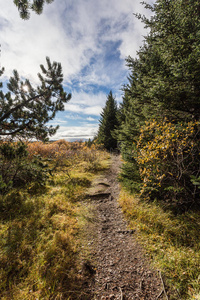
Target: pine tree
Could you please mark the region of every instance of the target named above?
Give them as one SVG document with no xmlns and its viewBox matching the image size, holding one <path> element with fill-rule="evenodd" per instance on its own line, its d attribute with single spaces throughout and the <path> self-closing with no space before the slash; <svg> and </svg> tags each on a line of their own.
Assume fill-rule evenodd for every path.
<svg viewBox="0 0 200 300">
<path fill-rule="evenodd" d="M 0 92 L 0 138 L 7 137 L 13 138 L 14 137 L 34 138 L 44 140 L 55 133 L 58 128 L 58 126 L 54 128 L 52 126 L 48 126 L 47 123 L 55 117 L 56 112 L 64 110 L 64 104 L 70 100 L 72 94 L 67 94 L 64 90 L 62 85 L 63 77 L 61 64 L 56 62 L 51 63 L 49 58 L 47 58 L 47 69 L 42 64 L 41 67 L 42 74 L 38 74 L 41 84 L 35 88 L 33 87 L 28 79 L 24 80 L 20 80 L 20 76 L 15 69 L 12 76 L 7 84 L 8 92 L 4 93 L 2 89 Z M 1 88 L 3 85 L 1 82 Z"/>
<path fill-rule="evenodd" d="M 67 94 L 62 87 L 63 77 L 61 64 L 56 62 L 51 63 L 50 59 L 46 57 L 47 67 L 41 66 L 41 73 L 38 74 L 40 83 L 37 87 L 33 87 L 29 80 L 21 80 L 17 71 L 15 70 L 7 85 L 8 91 L 6 92 L 3 91 L 3 83 L 0 82 L 0 116 L 0 193 L 5 193 L 16 186 L 18 187 L 34 181 L 42 185 L 48 177 L 48 171 L 50 171 L 40 157 L 35 158 L 31 160 L 28 157 L 27 145 L 23 142 L 23 138 L 35 138 L 45 141 L 50 136 L 54 134 L 58 128 L 47 125 L 49 121 L 55 117 L 56 112 L 64 110 L 64 104 L 70 100 L 72 94 Z M 30 16 L 30 9 L 39 14 L 42 13 L 44 3 L 50 3 L 54 0 L 33 0 L 32 2 L 28 0 L 13 0 L 18 8 L 22 19 L 28 19 Z M 22 141 L 17 143 L 11 141 L 16 137 Z M 4 68 L 0 72 L 0 76 L 4 73 Z M 1 142 L 6 138 L 7 143 Z"/>
<path fill-rule="evenodd" d="M 117 103 L 114 98 L 111 90 L 109 94 L 108 94 L 106 103 L 101 114 L 99 129 L 98 131 L 97 138 L 98 143 L 103 144 L 104 147 L 108 150 L 109 150 L 117 148 L 117 140 L 113 136 L 114 129 L 118 126 L 118 121 L 117 114 L 118 110 L 117 107 Z"/>
</svg>

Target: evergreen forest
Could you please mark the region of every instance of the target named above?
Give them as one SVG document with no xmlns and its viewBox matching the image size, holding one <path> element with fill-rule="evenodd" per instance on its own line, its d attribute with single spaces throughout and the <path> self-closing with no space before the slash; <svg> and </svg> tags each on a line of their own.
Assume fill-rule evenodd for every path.
<svg viewBox="0 0 200 300">
<path fill-rule="evenodd" d="M 176 1 L 158 0 L 153 6 L 143 3 L 146 8 L 151 10 L 153 16 L 149 19 L 139 14 L 134 15 L 141 20 L 149 31 L 138 53 L 137 58 L 127 57 L 126 62 L 130 72 L 127 84 L 123 86 L 123 100 L 117 112 L 113 107 L 113 111 L 118 121 L 117 123 L 109 112 L 105 112 L 109 108 L 105 107 L 99 127 L 98 138 L 108 150 L 108 145 L 104 141 L 107 134 L 106 142 L 112 137 L 120 148 L 124 161 L 122 176 L 125 185 L 132 191 L 137 191 L 143 199 L 152 200 L 156 199 L 165 203 L 166 206 L 173 208 L 178 212 L 184 212 L 191 208 L 199 208 L 200 176 L 200 146 L 199 142 L 200 134 L 199 120 L 200 116 L 200 62 L 199 58 L 200 52 L 200 6 L 199 1 Z M 110 117 L 110 125 L 106 127 L 107 131 L 102 131 L 104 123 L 108 123 Z M 115 122 L 114 130 L 111 122 Z M 110 129 L 111 134 L 106 133 Z"/>
</svg>

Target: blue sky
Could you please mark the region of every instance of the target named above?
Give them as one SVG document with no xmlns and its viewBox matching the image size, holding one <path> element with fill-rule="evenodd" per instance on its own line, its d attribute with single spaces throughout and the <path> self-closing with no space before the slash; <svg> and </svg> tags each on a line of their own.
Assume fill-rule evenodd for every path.
<svg viewBox="0 0 200 300">
<path fill-rule="evenodd" d="M 65 138 L 66 140 L 92 138 L 97 131 L 100 114 L 105 104 L 110 89 L 120 104 L 122 95 L 121 87 L 127 80 L 128 70 L 125 64 L 125 58 L 129 55 L 135 57 L 137 51 L 142 44 L 143 37 L 146 33 L 141 22 L 134 17 L 132 13 L 141 13 L 148 16 L 150 12 L 144 9 L 139 0 L 56 0 L 51 4 L 45 5 L 43 14 L 39 16 L 32 12 L 29 21 L 21 20 L 17 10 L 12 0 L 0 0 L 1 7 L 0 16 L 0 33 L 1 55 L 0 62 L 5 68 L 4 81 L 12 75 L 12 70 L 17 69 L 20 75 L 31 80 L 32 83 L 37 83 L 37 74 L 40 70 L 40 64 L 45 64 L 45 57 L 49 56 L 51 60 L 61 62 L 64 75 L 64 85 L 66 92 L 72 93 L 72 99 L 65 106 L 65 111 L 58 113 L 52 124 L 61 126 L 53 139 Z M 148 3 L 153 3 L 149 0 Z"/>
</svg>

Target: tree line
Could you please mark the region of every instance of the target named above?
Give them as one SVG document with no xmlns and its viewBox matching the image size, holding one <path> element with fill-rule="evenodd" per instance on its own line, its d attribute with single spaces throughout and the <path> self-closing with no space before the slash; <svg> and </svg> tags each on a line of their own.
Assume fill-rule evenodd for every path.
<svg viewBox="0 0 200 300">
<path fill-rule="evenodd" d="M 134 15 L 141 20 L 149 31 L 137 54 L 137 58 L 127 57 L 126 63 L 130 71 L 127 84 L 123 87 L 123 100 L 117 112 L 118 122 L 111 134 L 116 140 L 120 146 L 122 155 L 125 162 L 122 173 L 124 182 L 130 189 L 139 192 L 142 198 L 152 200 L 156 199 L 164 202 L 166 206 L 174 207 L 180 211 L 184 211 L 189 208 L 199 206 L 200 186 L 200 125 L 199 121 L 200 115 L 200 1 L 187 0 L 158 0 L 152 5 L 142 3 L 146 8 L 151 10 L 152 15 L 149 19 L 139 14 Z M 98 135 L 99 141 L 103 135 L 101 131 L 103 120 L 101 120 Z"/>
</svg>

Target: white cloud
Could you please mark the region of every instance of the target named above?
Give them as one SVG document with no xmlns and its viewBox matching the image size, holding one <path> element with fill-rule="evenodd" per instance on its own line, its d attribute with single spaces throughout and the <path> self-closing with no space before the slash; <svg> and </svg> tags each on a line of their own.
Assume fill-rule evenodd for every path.
<svg viewBox="0 0 200 300">
<path fill-rule="evenodd" d="M 60 124 L 66 124 L 64 125 L 68 124 L 68 121 L 67 120 L 63 118 L 59 118 L 55 117 L 52 121 L 49 122 L 50 125 L 57 126 L 58 124 L 62 125 Z"/>
<path fill-rule="evenodd" d="M 91 122 L 96 121 L 95 119 L 91 117 L 87 117 L 86 120 Z"/>
<path fill-rule="evenodd" d="M 72 98 L 69 102 L 65 104 L 65 111 L 70 112 L 76 113 L 80 113 L 86 115 L 88 115 L 99 116 L 105 104 L 107 97 L 106 93 L 100 92 L 98 94 L 94 94 L 90 92 L 86 93 L 88 92 L 81 91 L 79 92 L 75 91 L 73 92 L 72 93 Z"/>
<path fill-rule="evenodd" d="M 91 107 L 88 107 L 84 109 L 84 113 L 88 115 L 94 115 L 99 116 L 102 111 L 102 107 L 100 106 L 95 106 Z"/>
<path fill-rule="evenodd" d="M 81 106 L 77 104 L 74 104 L 69 103 L 65 104 L 65 111 L 73 112 L 74 113 L 78 113 L 82 112 Z"/>
<path fill-rule="evenodd" d="M 0 37 L 2 48 L 2 63 L 6 68 L 8 74 L 10 74 L 12 69 L 17 68 L 23 76 L 35 76 L 39 70 L 39 65 L 45 62 L 45 57 L 48 56 L 53 60 L 58 60 L 62 63 L 66 81 L 70 81 L 72 78 L 77 76 L 83 67 L 88 65 L 92 57 L 100 56 L 104 56 L 103 42 L 121 40 L 121 45 L 119 48 L 121 58 L 125 57 L 129 54 L 135 55 L 135 51 L 139 46 L 144 32 L 143 27 L 133 16 L 133 12 L 139 11 L 143 10 L 139 0 L 125 0 L 121 1 L 109 0 L 81 0 L 73 1 L 56 0 L 51 4 L 45 6 L 44 13 L 39 16 L 34 13 L 31 14 L 30 20 L 26 21 L 20 19 L 17 9 L 11 1 L 6 1 L 0 0 L 1 6 L 0 17 L 1 28 Z M 95 65 L 95 69 L 91 69 L 91 73 L 88 74 L 88 80 L 94 83 L 98 83 L 98 79 L 102 82 L 106 83 L 113 80 L 102 70 L 98 60 Z"/>
<path fill-rule="evenodd" d="M 72 91 L 72 98 L 69 103 L 77 103 L 81 105 L 97 105 L 104 106 L 107 96 L 104 92 L 100 91 L 100 92 L 95 94 L 91 92 L 79 91 Z M 68 105 L 67 103 L 66 106 Z"/>
<path fill-rule="evenodd" d="M 89 56 L 85 56 L 84 52 L 88 47 L 83 43 L 71 36 L 64 26 L 64 21 L 61 17 L 61 10 L 59 11 L 56 7 L 57 0 L 55 0 L 49 13 L 46 12 L 39 16 L 33 13 L 30 20 L 26 21 L 21 20 L 13 3 L 7 1 L 6 5 L 2 4 L 0 13 L 0 17 L 3 22 L 3 27 L 1 28 L 0 37 L 2 48 L 2 64 L 5 66 L 7 74 L 10 74 L 13 69 L 18 69 L 22 76 L 28 76 L 34 78 L 39 70 L 39 66 L 41 63 L 45 63 L 45 57 L 48 56 L 53 60 L 59 60 L 62 64 L 66 80 L 78 73 L 85 64 L 89 63 Z M 89 42 L 89 47 L 93 46 Z"/>
<path fill-rule="evenodd" d="M 59 131 L 51 138 L 56 140 L 60 139 L 64 139 L 68 140 L 77 139 L 77 140 L 82 139 L 92 139 L 95 135 L 97 133 L 98 127 L 96 126 L 87 126 L 77 127 L 75 126 L 71 127 L 67 127 L 61 126 L 59 130 Z"/>
<path fill-rule="evenodd" d="M 65 111 L 68 112 L 72 112 L 87 115 L 92 115 L 99 116 L 102 110 L 102 107 L 100 106 L 94 106 L 82 107 L 81 105 L 75 104 L 69 104 L 69 103 L 65 105 Z"/>
</svg>

